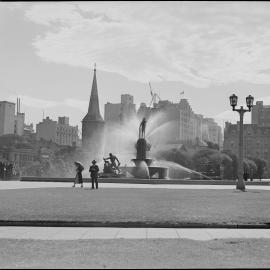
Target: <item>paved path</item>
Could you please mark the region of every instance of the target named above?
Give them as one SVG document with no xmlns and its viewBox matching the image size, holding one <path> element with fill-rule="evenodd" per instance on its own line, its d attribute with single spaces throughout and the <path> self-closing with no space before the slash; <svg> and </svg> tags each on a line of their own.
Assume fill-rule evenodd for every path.
<svg viewBox="0 0 270 270">
<path fill-rule="evenodd" d="M 181 185 L 177 185 L 169 184 L 171 185 L 161 184 L 152 184 L 154 185 L 146 184 L 130 184 L 108 183 L 100 183 L 99 186 L 101 188 L 142 188 L 149 189 L 147 188 L 156 189 L 220 189 L 236 189 L 235 185 Z M 66 183 L 44 182 L 31 182 L 9 181 L 0 181 L 0 190 L 16 189 L 33 188 L 48 188 L 67 187 L 71 187 L 73 183 Z M 246 186 L 246 190 L 270 190 L 270 186 L 257 186 L 251 185 L 253 186 Z M 84 185 L 88 189 L 91 185 L 89 182 Z M 76 188 L 81 188 L 78 184 Z"/>
<path fill-rule="evenodd" d="M 7 239 L 25 239 L 48 240 L 72 240 L 95 239 L 170 239 L 180 239 L 207 240 L 233 238 L 270 238 L 270 229 L 192 229 L 152 228 L 103 228 L 99 227 L 91 228 L 84 228 L 50 227 L 12 227 L 0 227 L 0 239 L 6 238 Z"/>
</svg>

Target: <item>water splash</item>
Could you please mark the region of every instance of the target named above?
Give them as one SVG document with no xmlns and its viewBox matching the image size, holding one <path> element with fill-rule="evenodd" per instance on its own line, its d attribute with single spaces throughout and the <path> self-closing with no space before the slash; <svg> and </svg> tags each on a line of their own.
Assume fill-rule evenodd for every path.
<svg viewBox="0 0 270 270">
<path fill-rule="evenodd" d="M 188 168 L 177 163 L 170 161 L 160 160 L 156 160 L 153 162 L 153 166 L 165 166 L 169 168 L 169 173 L 170 171 L 172 175 L 174 170 L 180 174 L 184 172 L 185 172 L 190 176 L 192 174 L 197 174 L 210 180 L 214 181 L 215 180 L 210 177 L 194 170 Z"/>
</svg>

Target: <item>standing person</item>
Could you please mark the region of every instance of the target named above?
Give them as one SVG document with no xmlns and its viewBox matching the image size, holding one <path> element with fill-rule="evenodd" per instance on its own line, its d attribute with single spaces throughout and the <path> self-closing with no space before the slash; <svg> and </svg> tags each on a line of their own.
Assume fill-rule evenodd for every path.
<svg viewBox="0 0 270 270">
<path fill-rule="evenodd" d="M 74 162 L 74 163 L 76 167 L 76 176 L 74 181 L 74 185 L 71 187 L 76 187 L 74 186 L 78 183 L 79 184 L 81 184 L 81 189 L 83 186 L 82 172 L 84 169 L 84 168 L 82 164 L 78 162 Z"/>
<path fill-rule="evenodd" d="M 4 166 L 5 166 L 3 162 L 0 161 L 0 179 L 4 179 Z"/>
<path fill-rule="evenodd" d="M 96 166 L 96 161 L 94 160 L 93 159 L 92 164 L 89 169 L 89 171 L 91 176 L 92 182 L 92 189 L 94 189 L 94 182 L 96 186 L 96 189 L 98 189 L 98 176 L 99 168 L 97 164 Z"/>
<path fill-rule="evenodd" d="M 245 171 L 243 175 L 244 181 L 247 181 L 249 176 L 247 172 Z"/>
</svg>

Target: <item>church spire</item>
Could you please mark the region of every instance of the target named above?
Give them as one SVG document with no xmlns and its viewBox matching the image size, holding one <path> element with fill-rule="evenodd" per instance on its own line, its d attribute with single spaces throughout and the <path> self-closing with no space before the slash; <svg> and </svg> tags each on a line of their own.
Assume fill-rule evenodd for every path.
<svg viewBox="0 0 270 270">
<path fill-rule="evenodd" d="M 94 66 L 94 73 L 92 87 L 90 99 L 89 103 L 88 112 L 84 119 L 85 120 L 99 121 L 103 121 L 103 120 L 100 113 L 99 105 L 99 101 L 97 85 L 96 72 L 96 63 Z"/>
</svg>

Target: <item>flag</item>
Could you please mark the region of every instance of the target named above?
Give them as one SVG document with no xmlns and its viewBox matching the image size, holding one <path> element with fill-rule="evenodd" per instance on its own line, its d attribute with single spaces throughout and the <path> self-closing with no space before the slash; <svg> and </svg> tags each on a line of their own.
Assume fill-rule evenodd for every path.
<svg viewBox="0 0 270 270">
<path fill-rule="evenodd" d="M 153 93 L 151 89 L 150 92 L 152 97 L 153 97 Z"/>
<path fill-rule="evenodd" d="M 184 94 L 184 91 L 183 91 L 179 93 L 181 94 L 180 95 Z"/>
</svg>

